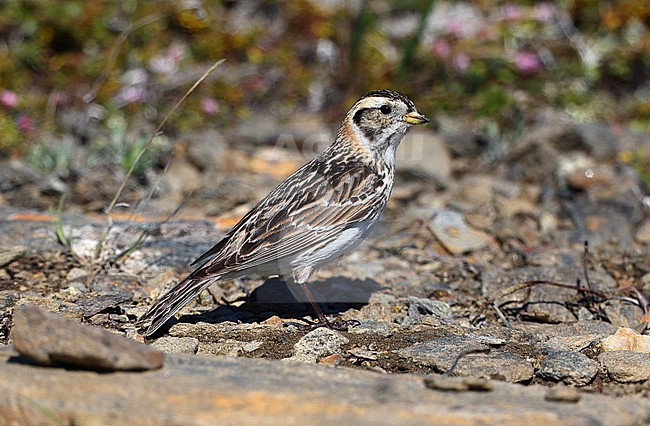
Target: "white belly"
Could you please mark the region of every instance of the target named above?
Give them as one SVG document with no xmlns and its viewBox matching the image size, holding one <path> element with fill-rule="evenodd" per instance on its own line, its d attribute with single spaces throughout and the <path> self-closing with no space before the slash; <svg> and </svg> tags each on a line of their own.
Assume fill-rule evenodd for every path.
<svg viewBox="0 0 650 426">
<path fill-rule="evenodd" d="M 347 229 L 342 232 L 332 241 L 328 244 L 316 250 L 303 253 L 295 258 L 291 263 L 296 266 L 311 267 L 316 268 L 322 265 L 333 261 L 348 253 L 363 241 L 377 221 L 378 215 L 377 219 L 364 223 L 359 226 Z"/>
</svg>

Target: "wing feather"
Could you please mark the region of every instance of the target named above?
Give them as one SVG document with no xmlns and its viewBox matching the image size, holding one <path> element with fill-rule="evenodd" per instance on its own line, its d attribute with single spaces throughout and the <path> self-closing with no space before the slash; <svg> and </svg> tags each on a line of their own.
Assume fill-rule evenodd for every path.
<svg viewBox="0 0 650 426">
<path fill-rule="evenodd" d="M 208 274 L 220 274 L 251 270 L 265 264 L 289 259 L 300 254 L 326 245 L 337 237 L 339 233 L 379 214 L 390 191 L 383 182 L 383 178 L 361 162 L 346 164 L 336 170 L 321 170 L 331 165 L 314 160 L 299 170 L 271 193 L 248 213 L 227 235 L 224 239 L 199 259 L 204 260 L 208 257 L 213 256 L 204 266 Z"/>
</svg>

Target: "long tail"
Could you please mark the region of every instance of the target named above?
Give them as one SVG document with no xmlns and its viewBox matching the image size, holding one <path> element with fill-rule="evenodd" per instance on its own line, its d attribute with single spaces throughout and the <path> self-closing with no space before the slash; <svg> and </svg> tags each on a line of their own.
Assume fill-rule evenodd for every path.
<svg viewBox="0 0 650 426">
<path fill-rule="evenodd" d="M 207 275 L 200 269 L 199 269 L 181 281 L 156 301 L 152 307 L 141 317 L 136 321 L 136 325 L 140 325 L 151 319 L 152 321 L 146 331 L 146 335 L 149 336 L 156 332 L 165 322 L 190 301 L 200 294 L 202 291 L 221 278 L 221 276 Z"/>
</svg>

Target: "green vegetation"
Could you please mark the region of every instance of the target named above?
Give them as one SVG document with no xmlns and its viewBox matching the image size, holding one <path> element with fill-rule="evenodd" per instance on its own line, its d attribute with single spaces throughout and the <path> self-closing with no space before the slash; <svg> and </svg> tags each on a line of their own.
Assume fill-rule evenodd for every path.
<svg viewBox="0 0 650 426">
<path fill-rule="evenodd" d="M 283 116 L 308 105 L 333 120 L 363 91 L 387 86 L 411 94 L 425 113 L 449 112 L 471 123 L 475 119 L 492 121 L 501 135 L 518 131 L 526 121 L 534 120 L 536 107 L 550 106 L 567 111 L 579 119 L 625 122 L 639 130 L 650 131 L 650 30 L 650 1 L 634 0 L 548 2 L 480 0 L 453 3 L 431 0 L 363 0 L 357 10 L 344 2 L 320 2 L 304 0 L 285 2 L 172 1 L 140 2 L 134 0 L 91 2 L 75 0 L 11 0 L 0 3 L 0 37 L 5 45 L 0 51 L 0 152 L 16 155 L 29 154 L 34 164 L 47 171 L 70 166 L 70 154 L 57 143 L 70 133 L 92 151 L 87 162 L 93 162 L 93 150 L 114 157 L 122 169 L 129 169 L 149 135 L 128 133 L 136 124 L 161 122 L 161 114 L 176 101 L 209 65 L 222 58 L 228 59 L 224 70 L 202 84 L 164 128 L 167 134 L 208 126 L 226 126 L 263 108 Z M 92 109 L 99 132 L 72 131 L 60 116 L 70 111 L 87 116 Z M 141 158 L 136 174 L 155 166 L 164 147 Z M 125 119 L 127 123 L 118 129 L 110 124 Z"/>
</svg>

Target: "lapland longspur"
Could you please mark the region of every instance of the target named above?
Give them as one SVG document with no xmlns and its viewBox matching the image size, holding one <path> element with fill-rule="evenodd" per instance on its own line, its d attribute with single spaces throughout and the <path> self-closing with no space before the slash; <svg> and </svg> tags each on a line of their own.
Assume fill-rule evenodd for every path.
<svg viewBox="0 0 650 426">
<path fill-rule="evenodd" d="M 250 274 L 281 275 L 301 288 L 311 303 L 322 325 L 330 325 L 305 284 L 317 268 L 342 256 L 359 244 L 369 233 L 380 217 L 386 205 L 394 183 L 396 149 L 409 127 L 429 121 L 405 95 L 389 90 L 378 90 L 367 93 L 354 104 L 344 119 L 334 142 L 321 155 L 304 165 L 273 190 L 240 220 L 221 241 L 197 259 L 193 264 L 203 264 L 157 300 L 151 308 L 138 320 L 138 324 L 152 321 L 145 334 L 152 335 L 172 316 L 214 282 Z"/>
</svg>

